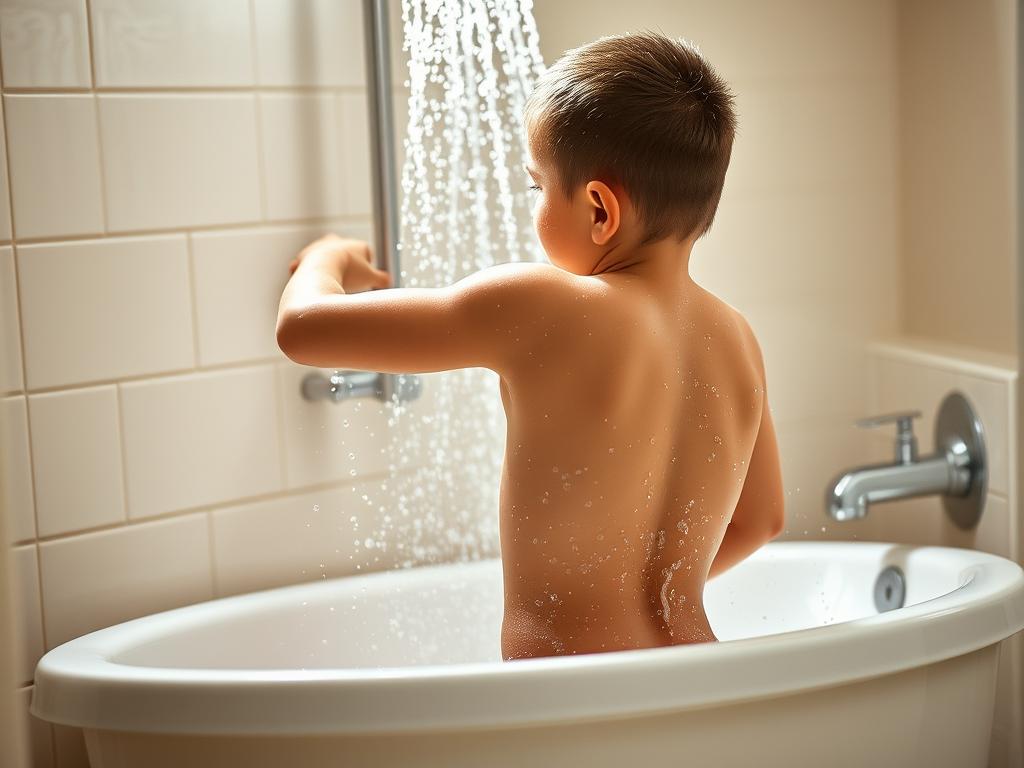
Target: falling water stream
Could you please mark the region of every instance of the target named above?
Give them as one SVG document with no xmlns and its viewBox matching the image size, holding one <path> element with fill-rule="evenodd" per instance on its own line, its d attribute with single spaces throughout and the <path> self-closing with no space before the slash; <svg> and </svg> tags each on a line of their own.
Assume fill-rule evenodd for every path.
<svg viewBox="0 0 1024 768">
<path fill-rule="evenodd" d="M 531 0 L 402 0 L 402 12 L 409 95 L 400 198 L 402 286 L 411 288 L 447 286 L 485 267 L 503 262 L 545 259 L 533 229 L 528 183 L 522 164 L 528 160 L 522 118 L 526 98 L 544 68 Z M 506 429 L 497 374 L 483 367 L 422 374 L 423 396 L 410 404 L 394 400 L 385 406 L 388 419 L 383 449 L 389 464 L 388 476 L 377 484 L 364 482 L 363 509 L 351 514 L 356 546 L 355 561 L 367 563 L 370 570 L 496 556 L 499 546 L 498 494 Z M 342 407 L 373 407 L 357 403 Z"/>
</svg>

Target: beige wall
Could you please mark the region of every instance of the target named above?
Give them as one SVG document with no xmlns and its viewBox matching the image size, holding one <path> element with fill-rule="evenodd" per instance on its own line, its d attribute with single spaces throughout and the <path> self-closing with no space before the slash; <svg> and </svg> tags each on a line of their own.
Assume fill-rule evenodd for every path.
<svg viewBox="0 0 1024 768">
<path fill-rule="evenodd" d="M 1016 355 L 1015 314 L 1016 256 L 1016 3 L 1012 0 L 903 0 L 897 3 L 899 32 L 900 153 L 902 228 L 903 327 L 910 334 Z"/>
</svg>

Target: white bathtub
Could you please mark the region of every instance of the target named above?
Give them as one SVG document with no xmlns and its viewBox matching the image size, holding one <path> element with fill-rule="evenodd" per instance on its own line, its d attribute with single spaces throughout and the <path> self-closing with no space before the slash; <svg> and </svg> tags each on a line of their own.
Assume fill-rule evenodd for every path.
<svg viewBox="0 0 1024 768">
<path fill-rule="evenodd" d="M 362 575 L 228 598 L 141 618 L 75 639 L 45 654 L 36 671 L 32 713 L 48 721 L 83 727 L 93 768 L 243 766 L 643 766 L 985 766 L 989 749 L 999 643 L 1024 627 L 1024 574 L 1018 564 L 971 550 L 864 543 L 781 542 L 772 544 L 706 586 L 707 611 L 720 643 L 502 662 L 499 648 L 502 596 L 501 561 L 491 560 Z M 877 574 L 891 564 L 906 574 L 906 607 L 877 614 L 872 597 Z"/>
</svg>

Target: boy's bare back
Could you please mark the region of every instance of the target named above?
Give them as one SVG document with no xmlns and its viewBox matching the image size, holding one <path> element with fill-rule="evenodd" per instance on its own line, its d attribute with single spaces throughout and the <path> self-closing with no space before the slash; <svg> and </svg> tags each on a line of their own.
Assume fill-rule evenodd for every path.
<svg viewBox="0 0 1024 768">
<path fill-rule="evenodd" d="M 507 442 L 501 489 L 501 539 L 505 593 L 502 653 L 505 659 L 638 648 L 715 639 L 703 610 L 702 593 L 707 574 L 742 493 L 763 411 L 764 373 L 758 348 L 742 316 L 688 279 L 683 285 L 659 285 L 651 277 L 623 272 L 581 277 L 554 268 L 522 265 L 547 276 L 553 292 L 575 297 L 571 303 L 539 300 L 535 306 L 548 308 L 549 314 L 518 318 L 530 352 L 502 376 L 501 393 L 507 417 Z"/>
</svg>

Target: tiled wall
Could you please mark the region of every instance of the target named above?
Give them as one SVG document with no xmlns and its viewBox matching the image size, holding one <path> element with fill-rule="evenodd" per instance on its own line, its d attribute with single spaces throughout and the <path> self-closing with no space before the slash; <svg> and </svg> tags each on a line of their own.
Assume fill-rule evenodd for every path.
<svg viewBox="0 0 1024 768">
<path fill-rule="evenodd" d="M 308 369 L 289 362 L 277 348 L 273 329 L 288 262 L 299 248 L 325 230 L 370 239 L 368 141 L 361 0 L 0 0 L 0 60 L 3 88 L 0 152 L 0 309 L 4 339 L 0 373 L 0 407 L 16 603 L 18 703 L 27 708 L 35 663 L 44 651 L 85 632 L 139 615 L 241 591 L 393 564 L 353 548 L 349 516 L 363 490 L 386 473 L 386 414 L 375 401 L 339 406 L 302 401 L 298 385 Z M 80 733 L 31 720 L 33 765 L 85 766 Z M 404 69 L 398 44 L 393 63 L 398 128 L 404 130 Z M 393 40 L 400 40 L 401 10 L 392 2 Z M 415 410 L 431 408 L 429 375 L 422 399 L 409 405 Z"/>
</svg>

